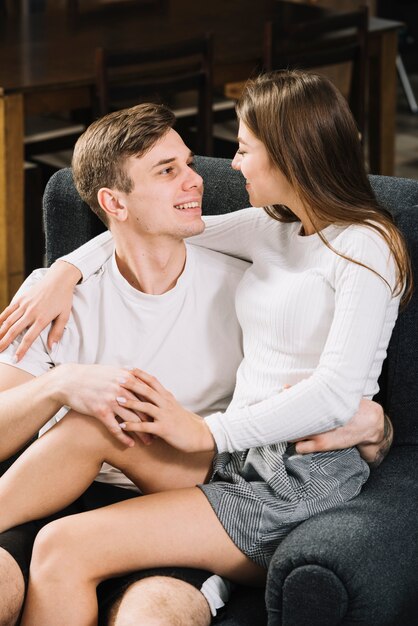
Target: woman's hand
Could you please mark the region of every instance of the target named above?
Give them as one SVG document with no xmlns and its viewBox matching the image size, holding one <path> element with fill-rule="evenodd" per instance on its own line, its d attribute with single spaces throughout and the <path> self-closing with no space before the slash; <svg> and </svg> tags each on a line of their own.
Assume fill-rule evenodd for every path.
<svg viewBox="0 0 418 626">
<path fill-rule="evenodd" d="M 157 379 L 138 369 L 130 370 L 136 379 L 133 383 L 131 378 L 122 386 L 137 396 L 136 400 L 128 400 L 123 406 L 138 413 L 147 415 L 153 421 L 127 422 L 121 425 L 125 431 L 140 433 L 147 433 L 159 437 L 175 448 L 187 452 L 215 451 L 215 443 L 212 435 L 204 420 L 199 416 L 183 408 L 177 401 L 174 396 L 161 385 Z"/>
<path fill-rule="evenodd" d="M 51 266 L 43 279 L 29 289 L 23 294 L 13 299 L 11 303 L 0 315 L 0 351 L 4 350 L 18 335 L 28 328 L 15 354 L 17 361 L 21 360 L 33 342 L 51 321 L 53 324 L 48 336 L 48 345 L 51 350 L 53 345 L 61 339 L 63 332 L 71 311 L 74 288 L 82 277 L 78 268 L 64 261 L 58 261 Z"/>
</svg>

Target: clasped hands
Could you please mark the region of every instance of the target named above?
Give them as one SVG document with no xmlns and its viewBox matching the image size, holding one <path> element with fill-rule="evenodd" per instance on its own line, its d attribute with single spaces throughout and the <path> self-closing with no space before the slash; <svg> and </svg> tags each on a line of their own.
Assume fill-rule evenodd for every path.
<svg viewBox="0 0 418 626">
<path fill-rule="evenodd" d="M 88 365 L 80 364 L 63 364 L 50 372 L 50 391 L 61 406 L 67 406 L 80 413 L 91 416 L 99 420 L 119 442 L 128 447 L 135 446 L 135 438 L 128 434 L 134 434 L 146 445 L 151 444 L 155 436 L 164 440 L 173 447 L 185 452 L 215 451 L 215 443 L 211 433 L 204 420 L 199 416 L 185 409 L 178 403 L 173 394 L 166 390 L 156 378 L 138 369 L 127 369 L 97 364 Z"/>
</svg>

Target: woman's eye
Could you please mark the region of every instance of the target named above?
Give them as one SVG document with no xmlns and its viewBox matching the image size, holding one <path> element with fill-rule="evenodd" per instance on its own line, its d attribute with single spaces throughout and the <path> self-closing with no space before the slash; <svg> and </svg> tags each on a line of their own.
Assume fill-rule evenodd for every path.
<svg viewBox="0 0 418 626">
<path fill-rule="evenodd" d="M 242 150 L 238 149 L 237 152 L 238 155 L 242 156 L 246 153 Z"/>
</svg>

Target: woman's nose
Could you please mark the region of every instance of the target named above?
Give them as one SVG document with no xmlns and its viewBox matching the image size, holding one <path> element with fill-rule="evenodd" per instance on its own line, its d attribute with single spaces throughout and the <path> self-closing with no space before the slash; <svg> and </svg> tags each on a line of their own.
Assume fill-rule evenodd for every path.
<svg viewBox="0 0 418 626">
<path fill-rule="evenodd" d="M 238 152 L 236 152 L 231 164 L 231 167 L 235 170 L 240 170 L 241 162 L 241 154 L 240 156 Z"/>
</svg>

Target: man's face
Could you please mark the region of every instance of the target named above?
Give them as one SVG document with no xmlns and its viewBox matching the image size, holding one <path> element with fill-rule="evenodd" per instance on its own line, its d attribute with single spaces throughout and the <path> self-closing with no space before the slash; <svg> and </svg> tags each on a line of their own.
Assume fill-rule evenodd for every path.
<svg viewBox="0 0 418 626">
<path fill-rule="evenodd" d="M 171 129 L 143 157 L 129 157 L 125 166 L 128 175 L 134 183 L 134 189 L 128 194 L 121 194 L 127 206 L 129 215 L 127 222 L 130 228 L 145 237 L 165 236 L 176 239 L 182 239 L 204 231 L 204 223 L 201 217 L 201 204 L 203 192 L 203 179 L 194 171 L 192 155 L 177 132 Z"/>
</svg>

